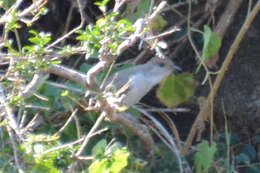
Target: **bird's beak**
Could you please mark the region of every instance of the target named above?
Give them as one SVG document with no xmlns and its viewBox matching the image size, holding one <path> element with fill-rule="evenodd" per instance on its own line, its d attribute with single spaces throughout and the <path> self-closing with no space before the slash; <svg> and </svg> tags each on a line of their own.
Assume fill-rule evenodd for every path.
<svg viewBox="0 0 260 173">
<path fill-rule="evenodd" d="M 179 72 L 183 71 L 182 68 L 181 68 L 178 66 L 174 64 L 173 67 L 174 71 L 181 71 Z"/>
</svg>

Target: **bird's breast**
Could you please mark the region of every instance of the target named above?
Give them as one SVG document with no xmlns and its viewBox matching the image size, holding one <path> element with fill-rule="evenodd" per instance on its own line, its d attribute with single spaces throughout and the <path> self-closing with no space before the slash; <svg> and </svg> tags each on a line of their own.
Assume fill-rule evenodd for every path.
<svg viewBox="0 0 260 173">
<path fill-rule="evenodd" d="M 153 88 L 154 84 L 149 80 L 144 76 L 146 75 L 138 74 L 133 75 L 135 76 L 131 76 L 131 81 L 130 86 L 125 98 L 124 103 L 127 105 L 132 105 L 138 103 L 141 99 L 144 96 Z"/>
</svg>

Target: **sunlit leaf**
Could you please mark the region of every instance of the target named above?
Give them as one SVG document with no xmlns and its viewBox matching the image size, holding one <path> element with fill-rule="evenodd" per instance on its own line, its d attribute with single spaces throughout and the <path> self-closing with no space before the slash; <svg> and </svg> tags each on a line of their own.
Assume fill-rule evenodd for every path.
<svg viewBox="0 0 260 173">
<path fill-rule="evenodd" d="M 122 169 L 128 165 L 128 158 L 130 154 L 126 149 L 122 149 L 120 150 L 116 150 L 113 154 L 113 161 L 112 165 L 110 169 L 111 173 L 120 173 Z"/>
<path fill-rule="evenodd" d="M 157 96 L 160 100 L 163 103 L 167 106 L 169 107 L 173 107 L 181 103 L 186 101 L 192 96 L 193 96 L 195 88 L 195 82 L 191 74 L 187 73 L 183 73 L 183 74 L 177 76 L 171 75 L 166 78 L 160 85 L 159 89 L 157 91 Z"/>
<path fill-rule="evenodd" d="M 66 91 L 62 92 L 61 96 L 65 97 L 66 96 L 70 93 L 69 92 L 68 90 L 64 90 Z"/>
</svg>

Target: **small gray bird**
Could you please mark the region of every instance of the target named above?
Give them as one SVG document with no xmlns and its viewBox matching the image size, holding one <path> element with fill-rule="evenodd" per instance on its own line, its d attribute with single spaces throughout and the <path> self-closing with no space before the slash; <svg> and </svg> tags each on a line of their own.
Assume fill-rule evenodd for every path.
<svg viewBox="0 0 260 173">
<path fill-rule="evenodd" d="M 174 66 L 173 62 L 169 59 L 165 58 L 164 59 L 156 57 L 155 57 L 148 61 L 147 63 L 135 66 L 136 67 L 126 69 L 118 72 L 113 75 L 114 76 L 110 76 L 105 84 L 106 87 L 112 80 L 112 85 L 117 89 L 115 90 L 119 90 L 128 83 L 129 85 L 124 93 L 126 95 L 123 101 L 124 104 L 128 106 L 134 105 L 140 101 L 142 97 L 146 95 L 154 86 L 158 84 L 166 77 L 174 71 Z"/>
</svg>

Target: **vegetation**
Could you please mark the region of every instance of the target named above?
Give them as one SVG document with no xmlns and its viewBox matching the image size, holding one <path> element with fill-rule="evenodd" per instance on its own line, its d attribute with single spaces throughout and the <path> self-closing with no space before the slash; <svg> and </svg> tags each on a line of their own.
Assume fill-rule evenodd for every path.
<svg viewBox="0 0 260 173">
<path fill-rule="evenodd" d="M 51 17 L 55 19 L 54 8 L 58 9 L 60 1 L 36 0 L 31 1 L 21 0 L 0 0 L 1 14 L 0 20 L 2 36 L 0 46 L 0 172 L 62 172 L 117 173 L 121 172 L 132 173 L 140 172 L 175 173 L 194 172 L 198 173 L 231 172 L 238 172 L 245 171 L 255 173 L 260 171 L 260 155 L 256 148 L 260 142 L 260 136 L 256 135 L 249 142 L 241 140 L 239 134 L 234 133 L 231 129 L 229 119 L 224 106 L 222 107 L 223 119 L 222 130 L 215 129 L 214 106 L 214 100 L 223 78 L 241 41 L 260 8 L 260 1 L 249 3 L 254 5 L 227 54 L 221 68 L 215 72 L 211 71 L 212 67 L 216 65 L 217 55 L 223 42 L 222 27 L 216 32 L 213 21 L 208 22 L 204 21 L 202 25 L 197 26 L 193 19 L 192 8 L 196 6 L 207 6 L 204 16 L 210 20 L 219 4 L 206 2 L 182 1 L 165 1 L 139 0 L 129 2 L 107 0 L 91 2 L 79 0 L 75 1 L 61 2 L 70 6 L 70 10 L 66 14 L 66 21 L 61 33 L 55 33 L 55 29 L 48 32 L 43 28 L 54 23 L 48 23 L 43 19 L 51 13 Z M 145 106 L 141 107 L 128 107 L 122 104 L 122 97 L 118 96 L 127 89 L 117 90 L 103 86 L 109 75 L 123 69 L 130 68 L 152 54 L 161 57 L 170 57 L 169 46 L 163 39 L 173 39 L 172 34 L 178 45 L 189 46 L 189 51 L 198 58 L 198 64 L 193 63 L 195 68 L 181 74 L 168 76 L 160 85 L 156 92 L 157 98 L 168 108 L 155 108 L 150 106 L 152 112 Z M 181 134 L 177 124 L 168 114 L 176 114 L 179 110 L 191 114 L 196 114 L 196 118 L 192 124 L 190 131 Z M 176 13 L 183 17 L 185 25 L 179 28 L 171 21 L 164 20 L 163 13 Z M 208 85 L 209 91 L 207 98 L 197 97 L 195 93 L 196 87 Z M 178 10 L 187 10 L 187 15 L 182 15 Z M 196 80 L 199 75 L 203 75 L 203 81 Z M 196 134 L 199 141 L 196 145 L 194 139 Z M 233 9 L 230 15 L 234 15 L 237 9 Z M 202 131 L 206 131 L 208 135 L 203 135 Z M 197 100 L 201 105 L 194 104 Z M 185 138 L 185 142 L 180 141 Z"/>
</svg>

